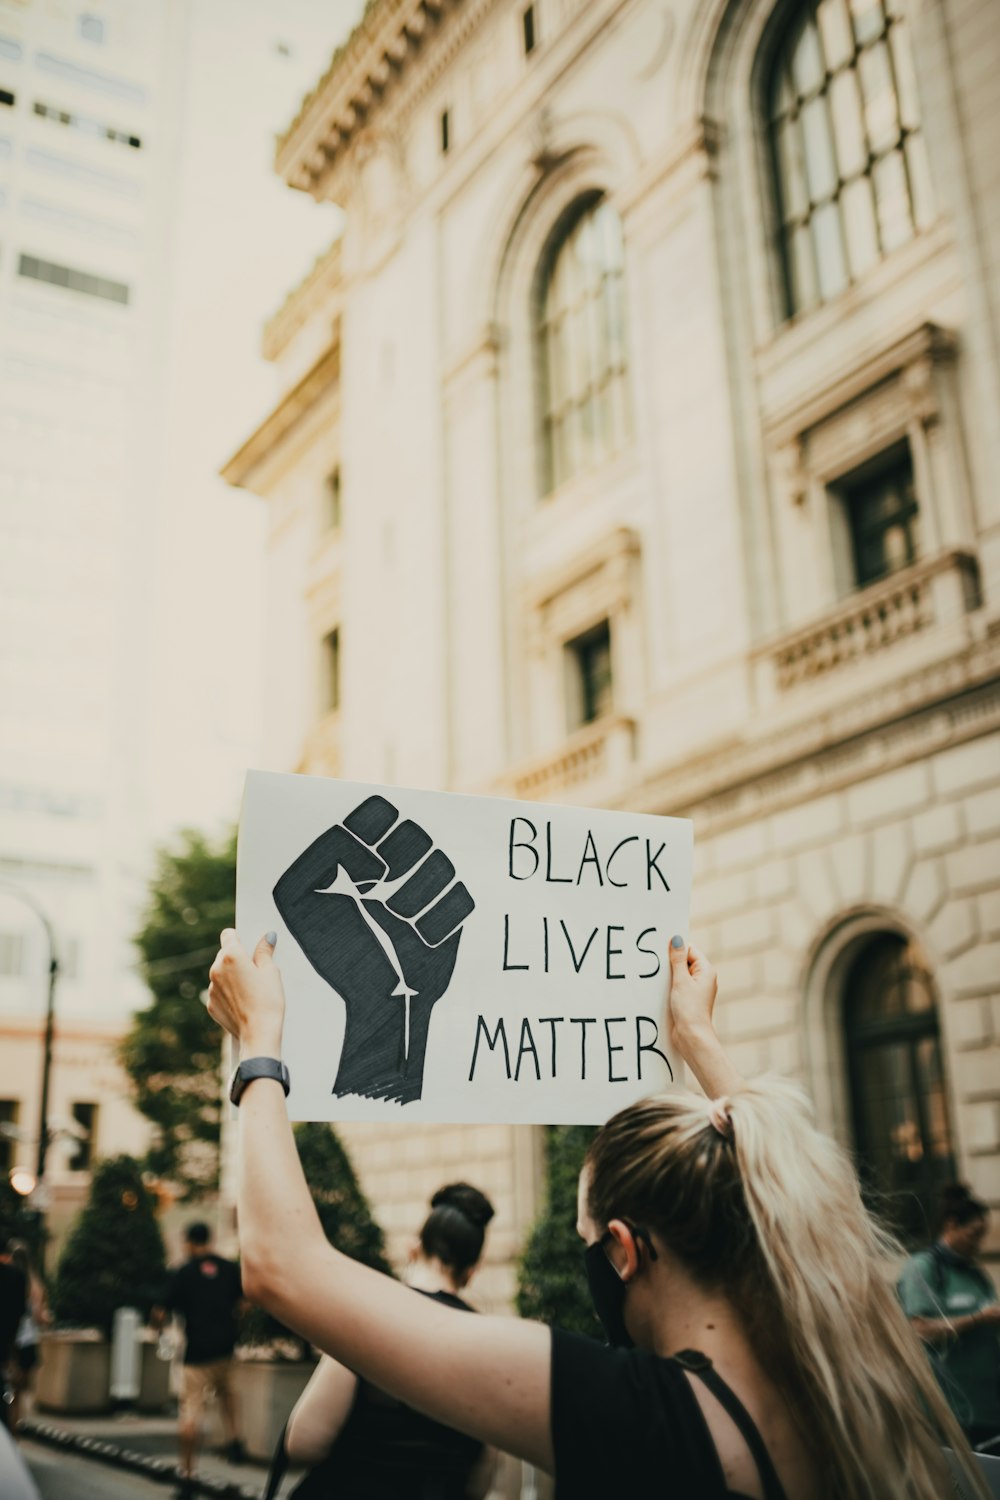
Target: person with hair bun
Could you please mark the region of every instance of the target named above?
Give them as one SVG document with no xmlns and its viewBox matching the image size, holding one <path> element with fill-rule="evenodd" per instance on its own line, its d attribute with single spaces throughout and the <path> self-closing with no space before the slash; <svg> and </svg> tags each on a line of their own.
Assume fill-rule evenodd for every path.
<svg viewBox="0 0 1000 1500">
<path fill-rule="evenodd" d="M 917 1335 L 927 1347 L 933 1369 L 960 1424 L 973 1446 L 1000 1439 L 1000 1303 L 994 1283 L 977 1261 L 987 1229 L 988 1205 L 975 1197 L 966 1183 L 950 1183 L 941 1188 L 934 1243 L 910 1257 L 899 1281 L 899 1296 Z"/>
<path fill-rule="evenodd" d="M 366 1380 L 429 1417 L 554 1474 L 557 1500 L 604 1500 L 644 1494 L 682 1500 L 935 1500 L 955 1490 L 942 1445 L 952 1447 L 968 1494 L 989 1497 L 975 1462 L 895 1295 L 892 1276 L 899 1248 L 866 1212 L 850 1157 L 815 1127 L 805 1094 L 785 1079 L 743 1080 L 727 1056 L 713 1027 L 717 977 L 703 955 L 676 936 L 670 946 L 669 1038 L 703 1089 L 703 1096 L 679 1090 L 622 1109 L 594 1137 L 580 1178 L 578 1219 L 588 1280 L 609 1344 L 512 1318 L 464 1316 L 343 1257 L 326 1242 L 299 1167 L 279 1079 L 254 1079 L 240 1106 L 239 1206 L 245 1279 L 253 1299 Z M 210 972 L 209 1011 L 240 1042 L 244 1057 L 280 1057 L 285 998 L 269 937 L 249 956 L 229 929 Z"/>
<path fill-rule="evenodd" d="M 493 1459 L 481 1441 L 432 1419 L 354 1374 L 350 1369 L 325 1353 L 288 1421 L 283 1440 L 283 1458 L 310 1471 L 291 1493 L 295 1500 L 318 1500 L 329 1495 L 341 1500 L 480 1500 L 488 1488 Z M 492 1204 L 480 1190 L 462 1181 L 439 1188 L 431 1199 L 430 1210 L 409 1253 L 407 1285 L 446 1308 L 475 1311 L 462 1297 L 481 1259 L 487 1226 L 495 1214 Z"/>
</svg>

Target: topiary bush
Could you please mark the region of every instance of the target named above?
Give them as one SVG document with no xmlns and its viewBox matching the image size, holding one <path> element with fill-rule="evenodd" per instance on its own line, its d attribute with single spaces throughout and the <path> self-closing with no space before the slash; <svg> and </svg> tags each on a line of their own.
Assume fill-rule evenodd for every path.
<svg viewBox="0 0 1000 1500">
<path fill-rule="evenodd" d="M 59 1262 L 52 1291 L 52 1310 L 58 1323 L 101 1328 L 109 1337 L 115 1310 L 121 1305 L 135 1306 L 147 1318 L 152 1306 L 162 1299 L 166 1273 L 164 1243 L 155 1215 L 155 1200 L 143 1183 L 141 1164 L 131 1156 L 123 1155 L 101 1161 L 94 1171 L 89 1198 L 71 1232 Z"/>
<path fill-rule="evenodd" d="M 341 1252 L 366 1265 L 390 1275 L 392 1271 L 386 1255 L 383 1232 L 374 1217 L 343 1144 L 331 1126 L 325 1123 L 315 1122 L 295 1125 L 295 1138 L 305 1177 L 327 1239 Z M 295 1342 L 294 1355 L 304 1357 L 307 1345 L 262 1309 L 254 1308 L 244 1318 L 240 1342 L 253 1346 L 279 1346 L 291 1338 Z"/>
<path fill-rule="evenodd" d="M 547 1184 L 544 1206 L 531 1231 L 518 1266 L 517 1306 L 520 1315 L 597 1338 L 601 1336 L 589 1293 L 582 1258 L 583 1245 L 576 1231 L 578 1177 L 588 1145 L 596 1132 L 593 1126 L 555 1126 L 547 1128 L 546 1143 Z"/>
</svg>

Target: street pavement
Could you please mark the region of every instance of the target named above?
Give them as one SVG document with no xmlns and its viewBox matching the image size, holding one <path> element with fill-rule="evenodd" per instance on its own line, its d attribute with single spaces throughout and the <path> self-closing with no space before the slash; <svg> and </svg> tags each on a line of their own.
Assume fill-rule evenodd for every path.
<svg viewBox="0 0 1000 1500">
<path fill-rule="evenodd" d="M 50 1442 L 42 1443 L 28 1431 L 21 1437 L 22 1451 L 45 1500 L 118 1500 L 118 1496 L 155 1497 L 166 1500 L 177 1483 L 172 1470 L 177 1456 L 177 1417 L 146 1416 L 131 1412 L 91 1417 L 73 1417 L 40 1413 L 30 1420 L 50 1434 Z M 198 1477 L 235 1486 L 233 1493 L 262 1494 L 267 1468 L 259 1463 L 231 1464 L 211 1446 L 199 1454 Z M 159 1480 L 122 1469 L 104 1458 L 50 1445 L 53 1430 L 77 1440 L 88 1439 L 163 1463 L 170 1468 Z M 300 1475 L 287 1476 L 278 1493 L 285 1498 Z"/>
<path fill-rule="evenodd" d="M 41 1500 L 163 1500 L 171 1493 L 166 1487 L 136 1474 L 114 1469 L 107 1465 L 75 1454 L 51 1449 L 26 1439 L 21 1442 L 21 1451 L 39 1491 Z"/>
</svg>

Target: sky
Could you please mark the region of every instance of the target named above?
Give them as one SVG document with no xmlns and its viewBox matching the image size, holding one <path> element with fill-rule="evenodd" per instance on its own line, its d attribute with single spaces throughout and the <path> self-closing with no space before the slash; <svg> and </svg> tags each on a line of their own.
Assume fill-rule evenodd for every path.
<svg viewBox="0 0 1000 1500">
<path fill-rule="evenodd" d="M 217 471 L 263 416 L 276 394 L 275 373 L 258 352 L 263 325 L 339 231 L 340 211 L 287 188 L 273 171 L 274 138 L 286 127 L 362 10 L 359 0 L 192 0 L 186 100 L 178 101 L 182 130 L 163 482 L 165 508 L 156 564 L 157 624 L 153 666 L 156 684 L 148 808 L 153 838 L 163 839 L 181 825 L 214 829 L 237 816 L 244 769 L 254 762 L 266 692 L 261 673 L 264 503 L 223 483 Z"/>
</svg>

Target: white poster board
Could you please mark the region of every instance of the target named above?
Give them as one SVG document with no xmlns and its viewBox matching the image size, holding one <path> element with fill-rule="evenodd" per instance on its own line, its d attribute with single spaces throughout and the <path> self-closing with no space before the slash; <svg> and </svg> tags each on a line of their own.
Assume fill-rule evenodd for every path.
<svg viewBox="0 0 1000 1500">
<path fill-rule="evenodd" d="M 300 1120 L 398 1119 L 436 1122 L 598 1123 L 632 1100 L 669 1087 L 679 1068 L 667 1045 L 665 1016 L 671 935 L 687 933 L 694 842 L 690 822 L 644 815 L 365 785 L 329 779 L 251 771 L 247 778 L 239 835 L 236 926 L 249 951 L 266 931 L 275 930 L 287 1004 L 284 1056 L 291 1074 L 290 1114 Z"/>
</svg>

